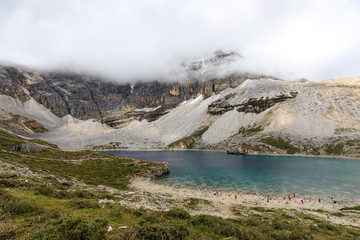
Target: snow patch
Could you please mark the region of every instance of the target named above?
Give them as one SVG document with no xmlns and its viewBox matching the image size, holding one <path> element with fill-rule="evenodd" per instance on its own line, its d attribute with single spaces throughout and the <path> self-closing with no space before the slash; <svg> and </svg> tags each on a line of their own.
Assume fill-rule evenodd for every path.
<svg viewBox="0 0 360 240">
<path fill-rule="evenodd" d="M 190 104 L 193 104 L 201 100 L 203 97 L 204 96 L 200 95 L 199 96 L 195 98 L 195 99 L 190 102 Z"/>
</svg>

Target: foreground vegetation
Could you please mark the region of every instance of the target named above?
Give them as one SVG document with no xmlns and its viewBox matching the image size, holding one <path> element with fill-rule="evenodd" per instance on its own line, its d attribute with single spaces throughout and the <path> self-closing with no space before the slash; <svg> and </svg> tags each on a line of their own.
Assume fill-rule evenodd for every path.
<svg viewBox="0 0 360 240">
<path fill-rule="evenodd" d="M 231 237 L 235 239 L 357 239 L 360 235 L 360 230 L 332 224 L 314 217 L 298 213 L 293 216 L 281 210 L 268 210 L 257 208 L 250 209 L 251 215 L 244 214 L 244 210 L 240 208 L 234 208 L 233 212 L 239 216 L 235 219 L 223 219 L 219 217 L 204 215 L 192 216 L 187 212 L 181 209 L 173 209 L 167 212 L 161 212 L 142 209 L 132 209 L 116 204 L 98 202 L 99 198 L 105 197 L 92 192 L 85 193 L 81 195 L 61 196 L 41 190 L 37 185 L 42 183 L 31 182 L 26 185 L 14 178 L 10 178 L 12 188 L 6 185 L 10 190 L 1 189 L 0 194 L 1 221 L 0 226 L 0 239 L 222 239 Z"/>
<path fill-rule="evenodd" d="M 232 210 L 237 217 L 233 219 L 223 219 L 219 217 L 204 215 L 191 216 L 188 212 L 202 204 L 212 204 L 208 201 L 192 198 L 184 200 L 183 209 L 171 209 L 166 212 L 154 211 L 143 209 L 132 209 L 117 203 L 137 200 L 125 193 L 130 175 L 159 165 L 152 163 L 134 161 L 128 158 L 121 158 L 87 151 L 77 152 L 70 152 L 62 151 L 54 146 L 43 151 L 35 153 L 26 153 L 24 157 L 18 153 L 11 152 L 9 147 L 26 141 L 6 132 L 0 131 L 0 136 L 7 137 L 6 141 L 2 139 L 0 143 L 0 150 L 7 150 L 0 152 L 0 239 L 222 239 L 226 238 L 231 239 L 358 239 L 360 235 L 360 229 L 355 227 L 348 227 L 332 224 L 314 216 L 288 210 L 268 210 L 260 208 L 246 208 L 236 205 Z M 40 144 L 46 145 L 48 143 L 36 141 Z M 358 215 L 356 206 L 353 210 Z"/>
</svg>

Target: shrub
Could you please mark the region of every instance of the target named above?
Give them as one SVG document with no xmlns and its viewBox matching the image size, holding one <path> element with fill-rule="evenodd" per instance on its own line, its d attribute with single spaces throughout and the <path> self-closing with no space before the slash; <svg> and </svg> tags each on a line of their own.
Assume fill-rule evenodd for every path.
<svg viewBox="0 0 360 240">
<path fill-rule="evenodd" d="M 141 221 L 138 223 L 141 225 L 143 225 L 147 223 L 149 224 L 150 222 L 151 224 L 161 221 L 161 218 L 159 218 L 158 214 L 152 213 L 150 214 L 146 214 L 143 216 L 142 217 Z"/>
<path fill-rule="evenodd" d="M 143 225 L 141 229 L 139 230 L 138 235 L 141 239 L 156 240 L 160 239 L 163 240 L 170 240 L 175 239 L 177 240 L 186 239 L 190 232 L 188 228 L 184 223 L 176 222 L 177 223 L 160 224 L 162 223 L 152 224 L 147 224 Z"/>
<path fill-rule="evenodd" d="M 143 239 L 154 240 L 159 240 L 157 239 L 166 240 L 171 239 L 171 234 L 170 229 L 169 227 L 164 225 L 165 224 L 146 224 L 142 226 L 138 233 L 138 236 Z"/>
<path fill-rule="evenodd" d="M 97 219 L 93 222 L 89 223 L 85 218 L 81 217 L 72 217 L 68 216 L 55 220 L 49 222 L 45 227 L 40 230 L 35 232 L 30 238 L 31 239 L 76 239 L 97 240 L 106 239 L 106 235 L 108 223 L 106 220 L 101 219 Z"/>
<path fill-rule="evenodd" d="M 7 222 L 0 222 L 0 239 L 3 240 L 11 239 L 15 239 L 16 235 L 17 227 L 15 223 L 13 222 L 5 223 Z"/>
<path fill-rule="evenodd" d="M 121 219 L 123 216 L 124 212 L 120 209 L 116 208 L 118 209 L 115 209 L 110 212 L 110 216 L 113 217 L 118 218 L 116 219 Z"/>
<path fill-rule="evenodd" d="M 310 239 L 308 240 L 312 239 L 312 238 L 309 233 L 306 232 L 292 231 L 289 236 L 288 239 L 291 240 L 295 240 L 302 239 L 306 240 Z"/>
<path fill-rule="evenodd" d="M 138 217 L 142 216 L 146 214 L 146 210 L 142 208 L 138 209 L 137 209 L 132 213 L 137 217 Z"/>
<path fill-rule="evenodd" d="M 281 220 L 275 219 L 274 221 L 273 219 L 272 226 L 273 228 L 277 230 L 281 230 L 290 229 L 292 228 L 289 223 L 286 222 Z"/>
<path fill-rule="evenodd" d="M 18 215 L 25 214 L 33 212 L 36 208 L 34 206 L 27 202 L 21 199 L 2 193 L 0 193 L 0 208 L 3 212 L 8 213 L 14 215 Z"/>
<path fill-rule="evenodd" d="M 51 196 L 54 192 L 54 191 L 51 187 L 43 186 L 42 187 L 38 187 L 37 190 L 41 195 L 47 196 Z"/>
<path fill-rule="evenodd" d="M 183 222 L 179 223 L 177 221 L 177 223 L 172 225 L 171 228 L 171 233 L 172 239 L 186 239 L 186 238 L 190 233 L 190 232 L 187 225 L 184 223 Z"/>
<path fill-rule="evenodd" d="M 178 219 L 188 219 L 190 218 L 190 214 L 187 212 L 181 209 L 172 209 L 166 213 L 167 216 Z"/>
<path fill-rule="evenodd" d="M 0 174 L 0 187 L 5 188 L 10 188 L 19 187 L 24 185 L 24 183 L 16 179 L 15 180 L 16 175 Z"/>
<path fill-rule="evenodd" d="M 334 146 L 332 145 L 326 145 L 326 149 L 325 150 L 328 155 L 332 155 L 331 154 L 335 155 L 339 155 L 343 153 L 343 151 L 344 145 L 342 144 L 338 144 Z"/>
<path fill-rule="evenodd" d="M 321 222 L 323 223 L 319 223 L 318 225 L 320 229 L 330 230 L 331 231 L 335 231 L 336 229 L 336 227 L 335 226 L 331 224 L 326 222 Z"/>
<path fill-rule="evenodd" d="M 87 209 L 92 209 L 99 208 L 99 205 L 96 203 L 88 201 L 78 200 L 79 201 L 74 201 L 70 202 L 70 205 L 74 207 L 75 208 L 80 209 L 89 208 Z"/>
<path fill-rule="evenodd" d="M 77 197 L 82 198 L 93 198 L 94 196 L 94 194 L 88 191 L 83 190 L 81 191 L 76 191 L 74 192 Z"/>
</svg>

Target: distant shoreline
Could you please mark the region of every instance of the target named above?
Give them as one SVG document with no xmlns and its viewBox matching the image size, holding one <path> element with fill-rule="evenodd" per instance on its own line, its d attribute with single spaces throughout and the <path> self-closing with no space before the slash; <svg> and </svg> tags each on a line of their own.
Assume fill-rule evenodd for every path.
<svg viewBox="0 0 360 240">
<path fill-rule="evenodd" d="M 356 160 L 360 160 L 360 157 L 339 156 L 319 155 L 315 155 L 295 154 L 247 154 L 245 155 L 254 156 L 270 156 L 291 157 L 301 157 L 322 158 L 337 159 Z M 142 152 L 150 151 L 148 152 L 155 151 L 160 151 L 158 152 L 165 151 L 198 151 L 211 152 L 226 153 L 226 151 L 224 150 L 201 149 L 182 149 L 170 150 L 159 148 L 154 148 L 144 149 L 140 148 L 142 149 L 113 149 L 95 150 L 93 151 L 101 152 L 122 151 L 126 152 L 127 151 L 144 151 Z"/>
</svg>

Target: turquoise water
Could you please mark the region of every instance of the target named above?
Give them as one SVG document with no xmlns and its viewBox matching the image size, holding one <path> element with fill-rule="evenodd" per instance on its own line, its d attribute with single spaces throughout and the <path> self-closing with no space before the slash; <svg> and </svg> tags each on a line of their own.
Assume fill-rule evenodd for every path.
<svg viewBox="0 0 360 240">
<path fill-rule="evenodd" d="M 122 156 L 154 161 L 167 161 L 172 171 L 169 175 L 160 178 L 155 181 L 167 184 L 206 188 L 206 189 L 240 191 L 252 193 L 284 195 L 290 194 L 294 192 L 298 194 L 315 196 L 328 197 L 360 198 L 360 161 L 356 160 L 302 157 L 293 157 L 234 155 L 223 153 L 200 151 L 115 151 L 109 153 Z"/>
</svg>

